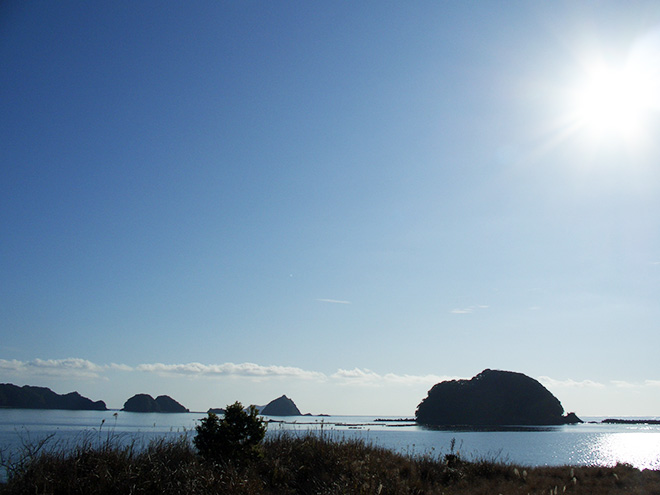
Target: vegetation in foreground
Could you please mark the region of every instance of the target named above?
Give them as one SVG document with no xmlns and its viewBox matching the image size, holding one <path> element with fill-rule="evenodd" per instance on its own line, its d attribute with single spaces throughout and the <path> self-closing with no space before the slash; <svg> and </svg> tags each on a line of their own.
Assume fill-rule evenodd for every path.
<svg viewBox="0 0 660 495">
<path fill-rule="evenodd" d="M 283 432 L 263 438 L 261 424 L 252 410 L 241 415 L 236 404 L 232 422 L 210 415 L 197 428 L 197 435 L 192 441 L 186 434 L 170 440 L 157 440 L 142 449 L 111 435 L 103 440 L 81 442 L 75 447 L 45 448 L 27 445 L 24 454 L 14 461 L 4 459 L 2 463 L 8 470 L 8 480 L 0 489 L 0 494 L 303 494 L 556 494 L 637 494 L 660 493 L 660 472 L 636 469 L 627 465 L 611 467 L 548 467 L 528 468 L 491 460 L 464 460 L 451 448 L 450 453 L 438 456 L 398 454 L 358 439 L 347 439 L 326 432 L 301 434 Z M 219 455 L 214 445 L 224 449 Z"/>
<path fill-rule="evenodd" d="M 8 482 L 0 487 L 0 494 L 298 494 L 542 494 L 554 493 L 589 494 L 639 494 L 660 493 L 660 473 L 656 471 L 640 471 L 624 464 L 613 467 L 559 467 L 525 468 L 486 460 L 467 462 L 449 455 L 440 459 L 423 456 L 400 455 L 355 439 L 331 438 L 317 434 L 295 435 L 282 433 L 268 438 L 263 443 L 260 456 L 242 467 L 230 461 L 214 462 L 202 458 L 186 436 L 171 440 L 153 441 L 145 450 L 106 441 L 101 445 L 84 444 L 72 449 L 49 450 L 13 465 Z"/>
</svg>

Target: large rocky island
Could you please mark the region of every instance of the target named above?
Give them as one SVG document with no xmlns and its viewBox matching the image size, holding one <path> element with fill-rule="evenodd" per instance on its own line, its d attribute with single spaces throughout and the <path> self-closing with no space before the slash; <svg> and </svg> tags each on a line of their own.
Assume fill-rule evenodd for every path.
<svg viewBox="0 0 660 495">
<path fill-rule="evenodd" d="M 93 401 L 85 397 L 74 391 L 67 394 L 61 395 L 54 392 L 48 388 L 25 385 L 21 387 L 8 383 L 0 384 L 0 407 L 7 408 L 38 409 L 84 410 L 92 410 L 103 411 L 107 410 L 106 404 L 102 401 Z"/>
<path fill-rule="evenodd" d="M 564 410 L 559 400 L 538 381 L 521 373 L 486 369 L 469 380 L 454 380 L 441 382 L 432 387 L 427 396 L 418 406 L 416 413 L 416 421 L 421 424 L 441 426 L 464 425 L 498 426 L 511 425 L 557 425 L 583 422 L 573 413 L 564 416 Z"/>
<path fill-rule="evenodd" d="M 298 416 L 302 415 L 300 411 L 293 401 L 285 395 L 284 395 L 272 401 L 260 410 L 260 414 L 271 416 Z"/>
<path fill-rule="evenodd" d="M 155 399 L 151 396 L 147 394 L 136 394 L 125 402 L 122 411 L 131 412 L 144 412 L 149 413 L 153 412 L 162 413 L 183 413 L 190 411 L 175 400 L 168 396 L 164 395 L 159 396 Z"/>
</svg>

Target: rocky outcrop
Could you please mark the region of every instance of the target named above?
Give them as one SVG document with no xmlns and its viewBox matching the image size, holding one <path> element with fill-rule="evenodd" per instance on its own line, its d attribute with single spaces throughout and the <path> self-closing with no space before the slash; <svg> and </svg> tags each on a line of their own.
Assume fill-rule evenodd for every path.
<svg viewBox="0 0 660 495">
<path fill-rule="evenodd" d="M 189 409 L 186 408 L 178 402 L 170 397 L 166 395 L 160 395 L 155 400 L 160 408 L 159 412 L 176 413 L 182 413 L 189 412 Z"/>
<path fill-rule="evenodd" d="M 178 413 L 189 412 L 189 410 L 169 396 L 163 395 L 159 396 L 155 399 L 151 396 L 147 394 L 137 394 L 126 401 L 122 410 L 129 412 L 144 412 L 148 413 L 152 412 L 163 413 Z"/>
<path fill-rule="evenodd" d="M 122 410 L 129 412 L 159 412 L 159 407 L 154 398 L 147 394 L 136 394 L 125 402 Z"/>
<path fill-rule="evenodd" d="M 20 387 L 12 384 L 5 383 L 0 385 L 0 407 L 9 408 L 42 409 L 83 410 L 94 410 L 103 411 L 107 410 L 106 404 L 102 401 L 94 401 L 82 396 L 77 392 L 60 395 L 45 387 L 25 386 Z"/>
<path fill-rule="evenodd" d="M 575 414 L 563 415 L 564 411 L 560 401 L 539 382 L 521 373 L 486 369 L 469 380 L 454 380 L 441 382 L 432 387 L 427 396 L 418 406 L 416 413 L 416 421 L 422 424 L 433 425 L 556 425 L 581 422 Z"/>
<path fill-rule="evenodd" d="M 259 414 L 271 416 L 300 416 L 301 413 L 293 401 L 284 395 L 272 401 L 263 408 L 261 410 Z"/>
</svg>

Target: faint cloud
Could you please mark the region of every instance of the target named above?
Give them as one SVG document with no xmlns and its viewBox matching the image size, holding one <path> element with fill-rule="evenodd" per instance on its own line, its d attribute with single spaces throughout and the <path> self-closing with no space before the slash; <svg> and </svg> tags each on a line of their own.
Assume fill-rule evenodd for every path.
<svg viewBox="0 0 660 495">
<path fill-rule="evenodd" d="M 9 360 L 0 359 L 0 370 L 7 371 L 17 371 L 22 368 L 22 367 L 26 364 L 20 361 L 14 360 L 9 361 Z"/>
<path fill-rule="evenodd" d="M 409 375 L 407 374 L 401 375 L 390 373 L 383 375 L 384 381 L 390 383 L 411 384 L 409 385 L 418 384 L 435 384 L 444 381 L 454 379 L 454 377 L 445 377 L 434 375 Z"/>
<path fill-rule="evenodd" d="M 212 377 L 217 376 L 229 376 L 259 378 L 265 378 L 282 377 L 308 379 L 325 379 L 326 375 L 319 372 L 309 371 L 294 367 L 278 366 L 265 366 L 252 363 L 243 363 L 237 364 L 231 363 L 215 364 L 207 365 L 200 363 L 172 364 L 154 363 L 152 364 L 141 364 L 135 368 L 139 371 L 155 373 L 167 375 L 202 376 Z"/>
<path fill-rule="evenodd" d="M 476 310 L 486 309 L 490 307 L 487 305 L 471 305 L 471 306 L 463 308 L 456 308 L 450 311 L 450 313 L 455 314 L 468 314 L 472 313 Z"/>
<path fill-rule="evenodd" d="M 611 384 L 618 388 L 636 388 L 640 386 L 640 384 L 636 384 L 634 383 L 621 380 L 613 380 L 612 379 Z"/>
<path fill-rule="evenodd" d="M 315 299 L 319 302 L 329 303 L 334 304 L 353 304 L 349 301 L 343 300 L 330 299 L 320 298 L 319 299 Z"/>
<path fill-rule="evenodd" d="M 122 371 L 129 372 L 134 370 L 134 368 L 130 366 L 124 364 L 110 363 L 112 364 L 106 366 L 108 369 Z"/>
<path fill-rule="evenodd" d="M 325 374 L 294 367 L 278 366 L 264 366 L 252 363 L 243 363 L 239 364 L 229 363 L 207 365 L 199 363 L 171 364 L 155 363 L 143 364 L 133 367 L 123 364 L 112 363 L 108 365 L 99 365 L 87 360 L 75 358 L 56 360 L 49 360 L 37 359 L 30 361 L 8 360 L 0 359 L 0 373 L 25 376 L 50 376 L 72 378 L 100 378 L 104 372 L 109 370 L 125 372 L 135 372 L 152 373 L 171 376 L 176 375 L 197 377 L 219 377 L 224 376 L 233 377 L 268 378 L 285 377 L 290 378 L 323 380 L 328 378 Z"/>
<path fill-rule="evenodd" d="M 531 311 L 537 311 L 541 309 L 541 307 L 539 306 L 532 306 L 528 309 Z"/>
<path fill-rule="evenodd" d="M 361 381 L 370 380 L 376 380 L 380 378 L 380 375 L 370 370 L 366 369 L 355 368 L 351 370 L 339 369 L 332 376 L 332 378 L 354 380 L 356 379 Z"/>
<path fill-rule="evenodd" d="M 646 380 L 642 382 L 632 382 L 621 380 L 612 380 L 611 383 L 617 388 L 630 389 L 651 388 L 655 388 L 660 387 L 660 380 Z"/>
<path fill-rule="evenodd" d="M 0 370 L 8 373 L 32 376 L 55 376 L 66 377 L 89 378 L 99 378 L 104 369 L 104 367 L 95 364 L 87 360 L 76 358 L 69 358 L 57 360 L 48 360 L 36 359 L 31 361 L 5 360 L 0 358 Z"/>
<path fill-rule="evenodd" d="M 589 380 L 584 380 L 578 381 L 571 379 L 561 380 L 557 380 L 546 376 L 538 377 L 538 381 L 548 388 L 603 388 L 606 386 L 603 384 L 595 381 Z"/>
<path fill-rule="evenodd" d="M 387 386 L 430 386 L 445 380 L 457 379 L 456 377 L 440 376 L 431 374 L 419 375 L 389 373 L 381 374 L 365 368 L 339 369 L 330 376 L 322 372 L 307 370 L 296 367 L 271 365 L 267 366 L 251 363 L 238 363 L 205 364 L 196 362 L 176 364 L 154 363 L 144 363 L 133 367 L 125 364 L 112 363 L 105 365 L 98 365 L 88 360 L 75 358 L 57 360 L 34 359 L 30 361 L 8 360 L 0 359 L 0 375 L 25 377 L 44 376 L 72 379 L 107 379 L 104 374 L 110 371 L 130 373 L 137 372 L 172 377 L 176 376 L 196 378 L 244 378 L 259 381 L 284 378 L 322 382 L 333 381 L 338 384 L 378 387 Z"/>
<path fill-rule="evenodd" d="M 176 364 L 152 363 L 139 365 L 134 368 L 124 365 L 111 365 L 113 369 L 125 371 L 138 371 L 144 373 L 152 373 L 169 376 L 206 377 L 235 377 L 250 378 L 258 380 L 274 378 L 290 378 L 308 380 L 325 381 L 329 379 L 345 383 L 376 386 L 392 384 L 412 385 L 419 384 L 431 385 L 454 377 L 445 377 L 434 375 L 415 375 L 390 373 L 380 374 L 368 369 L 357 368 L 351 369 L 339 369 L 333 374 L 329 376 L 322 372 L 307 370 L 296 367 L 278 366 L 274 365 L 266 366 L 253 363 L 241 363 L 205 364 L 193 362 L 192 363 Z"/>
<path fill-rule="evenodd" d="M 410 375 L 406 374 L 402 375 L 391 373 L 382 375 L 368 369 L 355 368 L 350 370 L 343 369 L 339 369 L 330 377 L 348 384 L 367 385 L 386 385 L 391 384 L 412 385 L 423 384 L 430 385 L 453 378 L 434 375 Z"/>
</svg>

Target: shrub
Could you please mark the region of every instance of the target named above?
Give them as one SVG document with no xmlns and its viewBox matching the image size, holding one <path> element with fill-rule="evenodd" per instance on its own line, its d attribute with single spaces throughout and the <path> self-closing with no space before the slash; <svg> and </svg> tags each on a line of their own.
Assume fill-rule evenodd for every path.
<svg viewBox="0 0 660 495">
<path fill-rule="evenodd" d="M 232 405 L 227 406 L 224 416 L 221 420 L 216 414 L 209 412 L 207 417 L 202 419 L 196 427 L 197 434 L 193 441 L 196 448 L 204 459 L 217 462 L 227 462 L 232 461 L 239 464 L 257 458 L 260 453 L 260 445 L 266 433 L 266 424 L 258 415 L 257 409 L 251 405 L 246 411 L 240 402 L 236 402 Z"/>
</svg>

